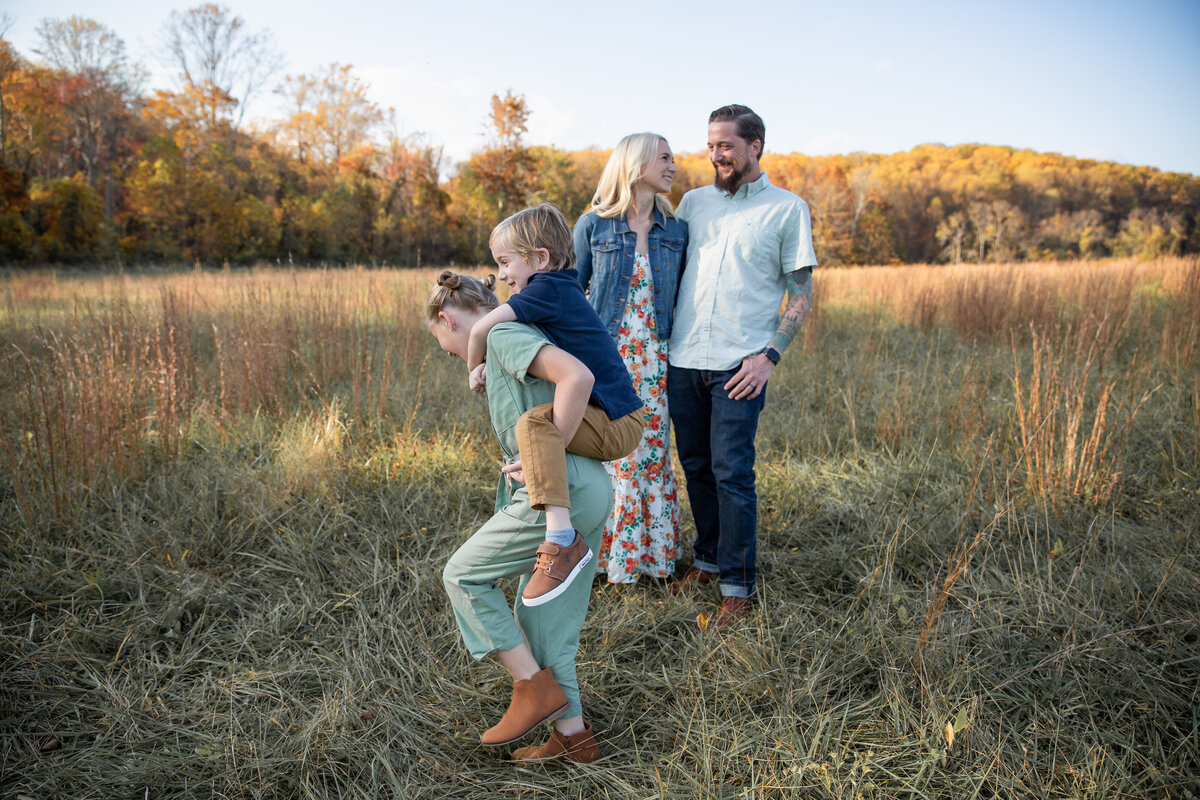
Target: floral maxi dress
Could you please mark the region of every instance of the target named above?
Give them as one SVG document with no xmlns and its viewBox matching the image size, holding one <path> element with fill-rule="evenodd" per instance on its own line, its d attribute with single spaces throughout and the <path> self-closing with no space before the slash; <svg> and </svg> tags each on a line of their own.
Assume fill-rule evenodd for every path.
<svg viewBox="0 0 1200 800">
<path fill-rule="evenodd" d="M 618 331 L 616 344 L 630 373 L 635 390 L 645 407 L 645 426 L 641 443 L 628 458 L 604 463 L 614 487 L 613 512 L 605 527 L 600 548 L 598 568 L 605 571 L 612 583 L 633 583 L 641 575 L 667 577 L 673 573 L 680 543 L 678 490 L 669 452 L 669 419 L 667 407 L 667 345 L 657 337 L 650 266 L 647 255 L 635 254 L 633 276 L 624 319 Z"/>
</svg>

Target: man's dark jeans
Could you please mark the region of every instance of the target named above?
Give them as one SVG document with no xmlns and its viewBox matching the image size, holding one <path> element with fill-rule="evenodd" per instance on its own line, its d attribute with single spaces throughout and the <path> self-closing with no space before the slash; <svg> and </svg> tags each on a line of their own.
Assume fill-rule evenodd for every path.
<svg viewBox="0 0 1200 800">
<path fill-rule="evenodd" d="M 670 366 L 668 372 L 668 401 L 680 461 L 686 476 L 687 488 L 697 531 L 694 566 L 718 574 L 722 596 L 747 597 L 753 591 L 756 577 L 756 546 L 757 502 L 754 471 L 755 451 L 754 443 L 758 419 L 765 402 L 765 390 L 752 400 L 732 400 L 723 387 L 738 370 L 709 371 Z"/>
</svg>

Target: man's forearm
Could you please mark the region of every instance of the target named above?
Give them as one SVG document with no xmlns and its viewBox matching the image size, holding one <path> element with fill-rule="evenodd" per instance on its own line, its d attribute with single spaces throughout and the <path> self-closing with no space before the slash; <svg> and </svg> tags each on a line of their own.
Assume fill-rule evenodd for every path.
<svg viewBox="0 0 1200 800">
<path fill-rule="evenodd" d="M 787 301 L 780 318 L 779 324 L 769 346 L 782 354 L 799 331 L 811 310 L 812 298 L 812 276 L 810 267 L 786 274 Z"/>
</svg>

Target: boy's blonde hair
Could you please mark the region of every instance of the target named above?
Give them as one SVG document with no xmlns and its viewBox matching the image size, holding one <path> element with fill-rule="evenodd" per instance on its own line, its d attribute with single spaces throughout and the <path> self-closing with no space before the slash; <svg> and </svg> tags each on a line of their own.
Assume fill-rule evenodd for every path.
<svg viewBox="0 0 1200 800">
<path fill-rule="evenodd" d="M 591 204 L 591 210 L 603 218 L 623 216 L 635 205 L 635 187 L 657 156 L 660 142 L 666 142 L 665 138 L 658 134 L 647 132 L 627 135 L 618 142 L 604 168 Z M 674 217 L 674 211 L 669 200 L 664 195 L 655 194 L 655 206 L 665 217 Z"/>
<path fill-rule="evenodd" d="M 426 303 L 427 324 L 432 325 L 438 321 L 438 314 L 446 307 L 456 308 L 470 311 L 495 309 L 500 303 L 492 290 L 496 282 L 495 276 L 490 274 L 482 281 L 473 277 L 444 269 L 438 276 L 436 285 L 433 289 Z"/>
<path fill-rule="evenodd" d="M 493 230 L 489 239 L 489 247 L 503 235 L 505 244 L 528 262 L 533 262 L 539 249 L 546 249 L 549 254 L 549 263 L 546 271 L 558 271 L 574 268 L 576 260 L 572 231 L 560 209 L 551 202 L 543 202 L 538 205 L 515 213 L 498 224 Z"/>
</svg>

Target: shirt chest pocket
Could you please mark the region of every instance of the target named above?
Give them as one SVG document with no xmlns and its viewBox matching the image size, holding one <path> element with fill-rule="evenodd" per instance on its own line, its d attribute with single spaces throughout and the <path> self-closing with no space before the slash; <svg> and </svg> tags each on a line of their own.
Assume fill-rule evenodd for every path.
<svg viewBox="0 0 1200 800">
<path fill-rule="evenodd" d="M 771 264 L 777 264 L 780 251 L 780 233 L 763 225 L 761 219 L 749 219 L 729 231 L 728 251 L 742 261 L 753 263 L 765 261 Z"/>
</svg>

